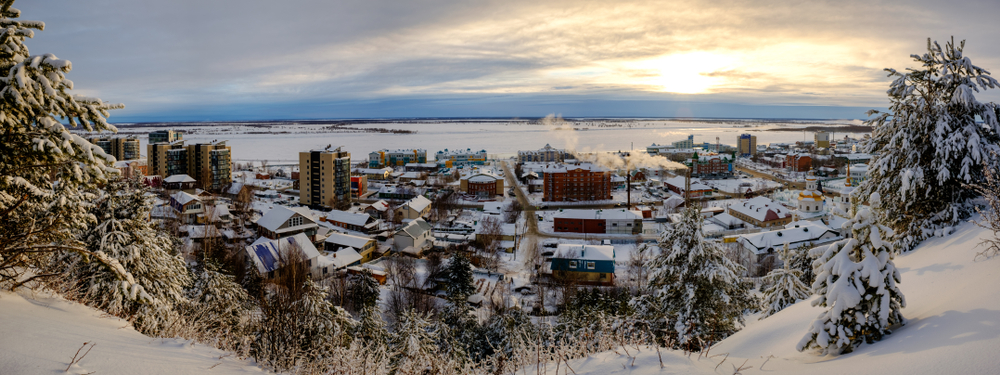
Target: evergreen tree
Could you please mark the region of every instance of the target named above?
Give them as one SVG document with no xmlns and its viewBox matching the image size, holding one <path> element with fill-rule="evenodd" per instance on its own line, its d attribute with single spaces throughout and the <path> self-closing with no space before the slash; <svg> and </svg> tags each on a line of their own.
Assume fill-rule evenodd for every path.
<svg viewBox="0 0 1000 375">
<path fill-rule="evenodd" d="M 390 364 L 390 374 L 403 374 L 424 373 L 427 368 L 433 366 L 436 359 L 440 357 L 437 353 L 437 347 L 435 343 L 437 334 L 432 323 L 423 315 L 411 309 L 403 313 L 397 326 L 392 341 L 392 346 L 396 352 Z"/>
<path fill-rule="evenodd" d="M 475 293 L 476 289 L 473 283 L 472 266 L 468 258 L 463 254 L 456 252 L 451 258 L 450 262 L 444 270 L 446 282 L 446 288 L 448 299 L 454 303 L 458 301 L 465 303 L 469 296 Z"/>
<path fill-rule="evenodd" d="M 361 275 L 355 279 L 351 289 L 352 296 L 355 300 L 355 305 L 359 310 L 360 319 L 355 327 L 353 336 L 357 339 L 363 340 L 367 345 L 384 346 L 388 345 L 388 334 L 378 306 L 378 302 L 380 298 L 379 282 L 373 278 L 370 269 L 363 269 Z"/>
<path fill-rule="evenodd" d="M 255 307 L 251 298 L 243 288 L 235 282 L 233 277 L 222 272 L 222 267 L 213 261 L 207 260 L 198 272 L 196 272 L 194 286 L 188 290 L 188 298 L 190 302 L 185 315 L 189 324 L 199 331 L 220 342 L 223 348 L 237 349 L 237 346 L 245 344 L 252 340 L 253 319 L 251 314 Z"/>
<path fill-rule="evenodd" d="M 843 225 L 843 232 L 852 232 L 852 238 L 844 239 L 822 248 L 823 253 L 816 261 L 818 274 L 811 291 L 819 296 L 812 304 L 828 308 L 811 326 L 809 331 L 797 345 L 799 351 L 811 348 L 819 349 L 823 354 L 835 354 L 851 352 L 863 342 L 871 344 L 890 332 L 889 326 L 906 323 L 899 310 L 905 306 L 905 299 L 896 284 L 901 281 L 900 275 L 893 262 L 893 253 L 889 243 L 883 241 L 883 236 L 890 237 L 894 234 L 890 228 L 876 223 L 876 216 L 869 207 L 856 210 L 856 215 Z M 874 207 L 880 207 L 880 196 L 874 192 L 868 202 Z"/>
<path fill-rule="evenodd" d="M 807 299 L 810 295 L 811 290 L 801 281 L 802 271 L 791 267 L 791 262 L 794 258 L 787 242 L 779 255 L 784 264 L 783 268 L 778 268 L 771 271 L 764 278 L 764 283 L 768 286 L 764 293 L 763 317 L 769 316 L 800 300 Z M 797 253 L 807 253 L 803 249 Z"/>
<path fill-rule="evenodd" d="M 73 83 L 65 77 L 71 69 L 71 63 L 49 54 L 31 56 L 23 41 L 45 27 L 43 22 L 18 20 L 21 11 L 11 7 L 14 0 L 1 0 L 0 5 L 0 93 L 0 132 L 3 136 L 0 145 L 0 286 L 14 288 L 27 282 L 62 275 L 58 270 L 42 271 L 56 252 L 69 251 L 87 255 L 87 259 L 100 261 L 116 273 L 119 269 L 101 255 L 89 253 L 85 245 L 76 239 L 76 234 L 95 220 L 88 210 L 89 203 L 94 197 L 84 191 L 107 180 L 107 176 L 118 173 L 111 165 L 115 159 L 77 134 L 71 133 L 59 120 L 64 120 L 72 127 L 87 131 L 117 131 L 105 121 L 109 110 L 123 107 L 104 103 L 97 99 L 72 95 Z M 125 274 L 118 277 L 125 281 Z"/>
<path fill-rule="evenodd" d="M 790 258 L 788 261 L 791 269 L 800 272 L 799 280 L 808 288 L 813 282 L 815 278 L 815 274 L 813 270 L 813 264 L 814 260 L 809 249 L 813 246 L 810 243 L 795 250 L 790 250 Z"/>
<path fill-rule="evenodd" d="M 63 291 L 87 304 L 132 321 L 139 331 L 152 335 L 159 334 L 178 318 L 175 308 L 186 302 L 185 289 L 193 280 L 184 262 L 175 251 L 171 237 L 147 220 L 152 206 L 147 202 L 145 186 L 136 177 L 111 180 L 100 193 L 89 212 L 98 222 L 82 234 L 81 238 L 90 253 L 98 254 L 112 261 L 119 269 L 118 273 L 101 264 L 88 262 L 80 253 L 68 252 L 57 258 L 49 268 L 56 271 L 66 270 L 67 276 L 63 285 Z M 120 280 L 120 274 L 126 274 L 128 279 Z"/>
<path fill-rule="evenodd" d="M 978 184 L 984 182 L 983 168 L 998 170 L 1000 166 L 997 156 L 1000 151 L 1000 125 L 997 104 L 978 102 L 974 94 L 981 90 L 996 88 L 998 83 L 987 71 L 971 64 L 970 58 L 963 56 L 964 40 L 957 47 L 952 39 L 944 48 L 928 39 L 928 52 L 923 55 L 911 55 L 923 67 L 903 73 L 887 68 L 890 77 L 895 77 L 888 92 L 891 104 L 888 112 L 868 111 L 876 116 L 865 123 L 873 126 L 872 138 L 864 144 L 865 151 L 873 155 L 868 171 L 868 178 L 859 186 L 858 196 L 865 196 L 878 192 L 883 199 L 878 208 L 879 221 L 893 229 L 895 234 L 891 239 L 898 251 L 908 251 L 928 237 L 945 234 L 973 212 L 973 206 L 968 202 L 978 194 L 972 189 L 963 188 L 962 184 Z"/>
<path fill-rule="evenodd" d="M 702 219 L 698 209 L 686 209 L 678 223 L 671 229 L 663 232 L 659 240 L 660 253 L 650 262 L 650 281 L 647 293 L 634 299 L 632 303 L 638 316 L 644 317 L 654 332 L 665 331 L 675 347 L 698 351 L 702 342 L 718 341 L 737 331 L 743 322 L 744 311 L 756 308 L 759 304 L 750 293 L 750 286 L 739 277 L 745 271 L 743 267 L 726 258 L 723 251 L 716 243 L 705 241 L 702 231 Z"/>
<path fill-rule="evenodd" d="M 486 358 L 490 356 L 503 355 L 505 359 L 510 359 L 514 352 L 528 343 L 534 343 L 537 337 L 537 332 L 529 316 L 520 309 L 507 309 L 501 314 L 493 314 L 484 325 L 475 353 L 474 360 Z"/>
</svg>

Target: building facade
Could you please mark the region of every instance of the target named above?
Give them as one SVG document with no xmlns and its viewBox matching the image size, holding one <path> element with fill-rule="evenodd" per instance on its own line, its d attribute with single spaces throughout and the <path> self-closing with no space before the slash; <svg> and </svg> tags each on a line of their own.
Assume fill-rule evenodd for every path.
<svg viewBox="0 0 1000 375">
<path fill-rule="evenodd" d="M 311 207 L 334 207 L 336 202 L 351 201 L 350 158 L 350 153 L 342 151 L 338 148 L 333 150 L 315 150 L 299 153 L 300 187 L 300 202 Z"/>
<path fill-rule="evenodd" d="M 460 190 L 468 194 L 474 195 L 481 198 L 490 198 L 504 195 L 504 182 L 503 178 L 489 174 L 480 173 L 465 177 L 460 179 Z"/>
<path fill-rule="evenodd" d="M 196 179 L 202 187 L 208 190 L 218 190 L 224 188 L 232 182 L 231 175 L 232 170 L 231 147 L 227 146 L 225 141 L 215 141 L 184 146 L 184 141 L 179 140 L 171 143 L 156 143 L 147 145 L 147 159 L 148 173 L 166 178 L 173 175 L 186 174 Z"/>
<path fill-rule="evenodd" d="M 369 153 L 368 168 L 381 168 L 388 167 L 403 166 L 409 163 L 427 163 L 426 149 L 405 149 L 391 150 L 385 149 Z"/>
<path fill-rule="evenodd" d="M 602 167 L 588 163 L 580 163 L 568 165 L 554 165 L 543 168 L 543 201 L 559 202 L 568 201 L 587 201 L 610 200 L 612 187 L 610 171 Z"/>
<path fill-rule="evenodd" d="M 551 269 L 553 278 L 567 280 L 586 285 L 602 285 L 609 286 L 614 284 L 615 274 L 615 252 L 613 246 L 599 245 L 589 245 L 559 244 L 551 260 Z"/>
<path fill-rule="evenodd" d="M 436 152 L 436 161 L 439 167 L 448 168 L 472 165 L 484 165 L 487 159 L 487 154 L 486 150 L 472 151 L 470 147 L 464 150 L 446 150 Z"/>
<path fill-rule="evenodd" d="M 741 134 L 738 139 L 737 147 L 737 151 L 739 155 L 746 157 L 756 155 L 757 151 L 757 140 L 755 135 L 747 134 Z"/>
<path fill-rule="evenodd" d="M 553 222 L 554 232 L 587 233 L 624 234 L 630 234 L 634 235 L 642 233 L 642 215 L 635 212 L 622 209 L 615 209 L 611 210 L 565 210 L 554 217 Z"/>
<path fill-rule="evenodd" d="M 572 159 L 573 155 L 561 149 L 556 149 L 547 144 L 544 147 L 536 151 L 518 151 L 518 163 L 531 162 L 557 162 L 561 163 L 567 159 Z"/>
<path fill-rule="evenodd" d="M 92 137 L 88 139 L 89 142 L 102 148 L 106 154 L 113 156 L 118 161 L 123 161 L 136 160 L 140 158 L 140 142 L 137 138 L 131 137 Z"/>
<path fill-rule="evenodd" d="M 368 184 L 368 178 L 364 175 L 359 176 L 350 176 L 351 192 L 351 196 L 352 200 L 358 200 L 363 195 L 367 192 Z"/>
<path fill-rule="evenodd" d="M 163 143 L 172 143 L 183 139 L 183 133 L 178 131 L 170 130 L 161 130 L 148 133 L 148 144 Z"/>
<path fill-rule="evenodd" d="M 830 139 L 830 134 L 823 131 L 819 131 L 814 134 L 815 146 L 818 148 L 830 148 L 831 144 Z"/>
<path fill-rule="evenodd" d="M 790 153 L 786 155 L 785 167 L 786 166 L 793 172 L 805 172 L 810 170 L 812 166 L 812 159 L 809 154 L 801 153 Z"/>
<path fill-rule="evenodd" d="M 706 154 L 700 155 L 696 153 L 686 163 L 691 170 L 692 176 L 701 177 L 720 177 L 731 176 L 733 173 L 733 166 L 734 156 L 729 154 Z"/>
</svg>

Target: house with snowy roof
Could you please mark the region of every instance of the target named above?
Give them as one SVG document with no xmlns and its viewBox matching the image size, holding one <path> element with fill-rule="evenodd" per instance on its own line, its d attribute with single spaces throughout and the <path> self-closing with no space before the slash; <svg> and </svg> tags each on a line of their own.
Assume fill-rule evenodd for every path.
<svg viewBox="0 0 1000 375">
<path fill-rule="evenodd" d="M 204 206 L 200 199 L 196 196 L 183 191 L 178 191 L 170 196 L 169 206 L 174 210 L 174 217 L 180 219 L 181 224 L 194 224 L 198 222 L 198 216 L 204 213 Z"/>
<path fill-rule="evenodd" d="M 756 197 L 751 199 L 738 202 L 728 205 L 728 213 L 733 216 L 743 221 L 755 226 L 764 228 L 784 225 L 792 222 L 792 215 L 789 209 L 785 207 L 781 204 L 765 197 Z"/>
<path fill-rule="evenodd" d="M 419 255 L 421 251 L 431 245 L 432 235 L 432 227 L 421 217 L 410 222 L 400 229 L 396 231 L 393 237 L 395 250 L 404 252 L 414 255 Z"/>
<path fill-rule="evenodd" d="M 162 180 L 163 187 L 167 190 L 191 190 L 195 189 L 197 181 L 189 175 L 183 174 L 176 174 L 167 177 Z"/>
<path fill-rule="evenodd" d="M 304 261 L 311 272 L 319 268 L 321 255 L 305 233 L 299 233 L 291 236 L 275 239 L 262 237 L 245 248 L 246 254 L 256 267 L 260 275 L 267 279 L 281 276 L 282 268 L 296 261 Z"/>
<path fill-rule="evenodd" d="M 416 219 L 428 215 L 431 209 L 431 201 L 427 198 L 421 195 L 418 195 L 396 208 L 395 212 L 396 218 L 407 219 Z"/>
<path fill-rule="evenodd" d="M 356 251 L 361 257 L 360 262 L 364 263 L 370 261 L 374 258 L 377 242 L 372 238 L 347 234 L 334 232 L 328 236 L 324 242 L 324 250 L 328 252 L 334 253 L 346 248 L 350 248 Z"/>
<path fill-rule="evenodd" d="M 692 178 L 690 182 L 690 199 L 702 199 L 711 197 L 713 192 L 713 188 L 701 182 L 700 180 Z M 664 186 L 669 190 L 679 195 L 683 196 L 687 185 L 685 177 L 678 176 L 663 180 Z"/>
<path fill-rule="evenodd" d="M 331 210 L 326 217 L 320 220 L 325 221 L 332 225 L 350 230 L 369 234 L 377 231 L 381 227 L 382 221 L 371 216 L 365 213 L 359 213 L 336 210 Z"/>
<path fill-rule="evenodd" d="M 627 234 L 642 234 L 642 214 L 624 209 L 605 209 L 601 210 L 585 209 L 566 209 L 557 214 L 554 218 L 554 232 L 588 233 Z"/>
<path fill-rule="evenodd" d="M 276 239 L 295 235 L 300 233 L 304 233 L 311 238 L 316 235 L 319 226 L 313 218 L 312 212 L 308 208 L 302 207 L 289 208 L 284 206 L 279 205 L 270 210 L 255 222 L 257 226 L 259 234 L 270 239 Z"/>
<path fill-rule="evenodd" d="M 813 221 L 799 221 L 785 225 L 782 229 L 741 235 L 735 240 L 740 246 L 761 258 L 779 251 L 788 243 L 790 250 L 809 245 L 819 245 L 831 242 L 842 238 L 839 232 L 819 222 Z"/>
<path fill-rule="evenodd" d="M 376 202 L 369 205 L 364 206 L 362 210 L 367 214 L 375 218 L 381 219 L 385 219 L 387 211 L 389 210 L 389 203 L 384 200 L 380 200 Z"/>
<path fill-rule="evenodd" d="M 552 275 L 554 279 L 566 280 L 588 285 L 613 285 L 615 278 L 615 252 L 613 246 L 605 245 L 599 245 L 559 244 L 550 259 Z"/>
</svg>

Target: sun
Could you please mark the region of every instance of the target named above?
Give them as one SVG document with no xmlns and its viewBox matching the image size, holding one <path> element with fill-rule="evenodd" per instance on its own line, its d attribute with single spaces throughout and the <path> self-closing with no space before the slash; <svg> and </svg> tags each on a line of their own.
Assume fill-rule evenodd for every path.
<svg viewBox="0 0 1000 375">
<path fill-rule="evenodd" d="M 664 55 L 651 59 L 625 63 L 626 68 L 637 73 L 632 74 L 629 80 L 631 84 L 651 86 L 656 91 L 685 94 L 696 94 L 710 92 L 712 88 L 725 83 L 725 78 L 710 74 L 734 65 L 737 59 L 733 56 L 707 52 L 689 52 L 691 53 Z"/>
</svg>

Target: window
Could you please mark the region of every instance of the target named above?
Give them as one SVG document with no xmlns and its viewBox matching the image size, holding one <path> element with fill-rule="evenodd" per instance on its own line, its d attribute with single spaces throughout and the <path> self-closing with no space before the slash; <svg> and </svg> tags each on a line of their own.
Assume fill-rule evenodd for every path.
<svg viewBox="0 0 1000 375">
<path fill-rule="evenodd" d="M 577 268 L 578 264 L 577 265 L 577 261 L 570 261 L 569 263 L 569 267 L 572 268 Z"/>
<path fill-rule="evenodd" d="M 596 263 L 594 262 L 587 262 L 586 266 L 588 267 L 586 268 L 592 270 L 596 268 Z"/>
<path fill-rule="evenodd" d="M 300 216 L 293 216 L 293 217 L 289 219 L 288 224 L 289 227 L 292 227 L 302 225 L 302 217 Z"/>
</svg>

